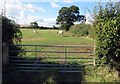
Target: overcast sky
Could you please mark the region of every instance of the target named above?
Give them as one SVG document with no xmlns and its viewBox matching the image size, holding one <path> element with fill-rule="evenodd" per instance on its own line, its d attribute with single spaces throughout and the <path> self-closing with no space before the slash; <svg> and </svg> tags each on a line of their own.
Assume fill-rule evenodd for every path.
<svg viewBox="0 0 120 84">
<path fill-rule="evenodd" d="M 98 5 L 98 0 L 6 0 L 5 9 L 6 9 L 6 15 L 9 19 L 10 18 L 14 19 L 17 23 L 22 24 L 30 24 L 30 22 L 37 21 L 39 25 L 40 26 L 44 26 L 49 27 L 55 25 L 56 21 L 56 17 L 58 16 L 58 11 L 63 7 L 68 7 L 72 5 L 74 5 L 78 6 L 80 10 L 80 14 L 85 15 L 87 18 L 87 22 L 88 24 L 90 19 L 91 21 L 91 17 L 89 12 L 87 11 L 90 10 L 91 10 L 92 13 L 93 8 Z M 0 0 L 0 2 L 3 2 L 0 5 L 1 6 L 0 9 L 0 11 L 2 7 L 3 9 L 4 7 L 5 0 Z M 109 1 L 110 0 L 101 0 L 102 4 L 103 4 Z M 111 0 L 114 1 L 119 1 L 117 0 Z"/>
</svg>

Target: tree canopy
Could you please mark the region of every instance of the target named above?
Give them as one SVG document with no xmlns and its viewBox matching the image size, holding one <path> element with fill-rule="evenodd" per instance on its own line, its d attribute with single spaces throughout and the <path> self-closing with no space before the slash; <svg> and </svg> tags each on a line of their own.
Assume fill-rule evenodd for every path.
<svg viewBox="0 0 120 84">
<path fill-rule="evenodd" d="M 86 21 L 86 19 L 84 15 L 80 15 L 79 8 L 77 6 L 73 5 L 69 7 L 62 7 L 59 11 L 59 16 L 58 14 L 56 21 L 58 22 L 55 24 L 60 24 L 61 26 L 61 28 L 66 29 L 64 30 L 69 31 L 70 26 L 74 24 L 74 22 L 80 21 L 79 22 L 81 21 L 84 22 Z"/>
<path fill-rule="evenodd" d="M 31 22 L 30 25 L 30 27 L 37 28 L 39 27 L 37 21 L 33 22 Z"/>
</svg>

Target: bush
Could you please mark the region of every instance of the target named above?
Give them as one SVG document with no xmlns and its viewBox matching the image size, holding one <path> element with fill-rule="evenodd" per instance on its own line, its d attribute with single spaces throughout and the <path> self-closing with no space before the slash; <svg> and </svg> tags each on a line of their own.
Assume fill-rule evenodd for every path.
<svg viewBox="0 0 120 84">
<path fill-rule="evenodd" d="M 90 24 L 89 26 L 89 24 L 85 24 L 84 23 L 80 24 L 74 25 L 70 27 L 70 33 L 71 33 L 77 36 L 84 36 L 89 35 Z"/>
<path fill-rule="evenodd" d="M 22 38 L 22 33 L 19 29 L 19 27 L 15 22 L 15 21 L 7 18 L 3 16 L 0 16 L 0 18 L 2 21 L 2 43 L 11 44 L 13 44 L 20 43 Z"/>
<path fill-rule="evenodd" d="M 105 63 L 103 64 L 107 64 L 111 66 L 111 67 L 115 67 L 120 65 L 120 23 L 119 25 L 120 21 L 120 8 L 119 4 L 115 4 L 111 2 L 108 3 L 104 6 L 106 7 L 99 5 L 99 6 L 97 10 L 94 10 L 94 12 L 98 12 L 92 16 L 94 16 L 94 20 L 93 25 L 95 27 L 96 33 L 97 44 L 96 53 L 99 59 Z M 120 71 L 120 66 L 118 69 L 119 73 Z"/>
<path fill-rule="evenodd" d="M 90 66 L 86 66 L 85 69 L 86 76 L 85 77 L 85 81 L 88 82 L 104 82 L 105 83 L 112 82 L 116 84 L 116 83 L 120 82 L 118 75 L 118 71 L 117 71 L 114 69 L 110 69 L 110 67 L 108 66 L 101 66 L 97 67 L 99 66 L 94 67 Z"/>
<path fill-rule="evenodd" d="M 12 49 L 16 50 L 20 50 L 24 51 L 24 49 L 20 48 L 22 47 L 16 46 L 16 44 L 20 44 L 21 43 L 22 35 L 23 37 L 22 33 L 19 28 L 19 24 L 18 26 L 15 21 L 7 18 L 8 17 L 3 16 L 0 16 L 0 18 L 2 21 L 2 45 L 4 45 L 9 46 L 9 50 L 13 50 Z M 18 52 L 14 53 L 16 52 L 12 53 L 14 52 L 9 52 L 9 55 L 13 56 L 17 56 L 21 54 L 22 55 L 23 55 L 23 51 L 22 53 Z M 4 50 L 2 51 L 5 52 L 6 52 L 4 49 L 6 47 L 1 48 Z M 14 45 L 12 46 L 8 45 L 10 44 Z M 4 53 L 2 53 L 2 55 L 6 54 Z"/>
</svg>

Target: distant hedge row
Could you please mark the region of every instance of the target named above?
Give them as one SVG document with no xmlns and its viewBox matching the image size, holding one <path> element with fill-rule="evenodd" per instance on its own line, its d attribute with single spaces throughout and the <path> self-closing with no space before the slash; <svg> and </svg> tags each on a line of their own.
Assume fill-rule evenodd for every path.
<svg viewBox="0 0 120 84">
<path fill-rule="evenodd" d="M 93 38 L 95 37 L 95 31 L 93 27 L 89 24 L 81 23 L 82 24 L 78 24 L 71 26 L 69 32 L 73 34 L 73 35 L 80 36 L 89 36 Z"/>
<path fill-rule="evenodd" d="M 60 29 L 57 27 L 20 27 L 18 28 L 27 29 Z"/>
</svg>

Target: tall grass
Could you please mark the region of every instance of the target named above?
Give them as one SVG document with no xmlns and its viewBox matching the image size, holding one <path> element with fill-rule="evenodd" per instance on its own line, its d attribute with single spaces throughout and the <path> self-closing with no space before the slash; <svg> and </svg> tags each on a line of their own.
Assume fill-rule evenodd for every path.
<svg viewBox="0 0 120 84">
<path fill-rule="evenodd" d="M 115 84 L 119 84 L 120 82 L 120 78 L 118 76 L 118 72 L 114 69 L 110 69 L 108 66 L 104 65 L 106 66 L 102 66 L 96 67 L 98 66 L 94 67 L 88 66 L 85 68 L 85 73 L 86 73 L 85 77 L 85 81 L 88 82 L 103 82 L 103 84 L 105 84 L 109 82 L 111 82 Z"/>
</svg>

